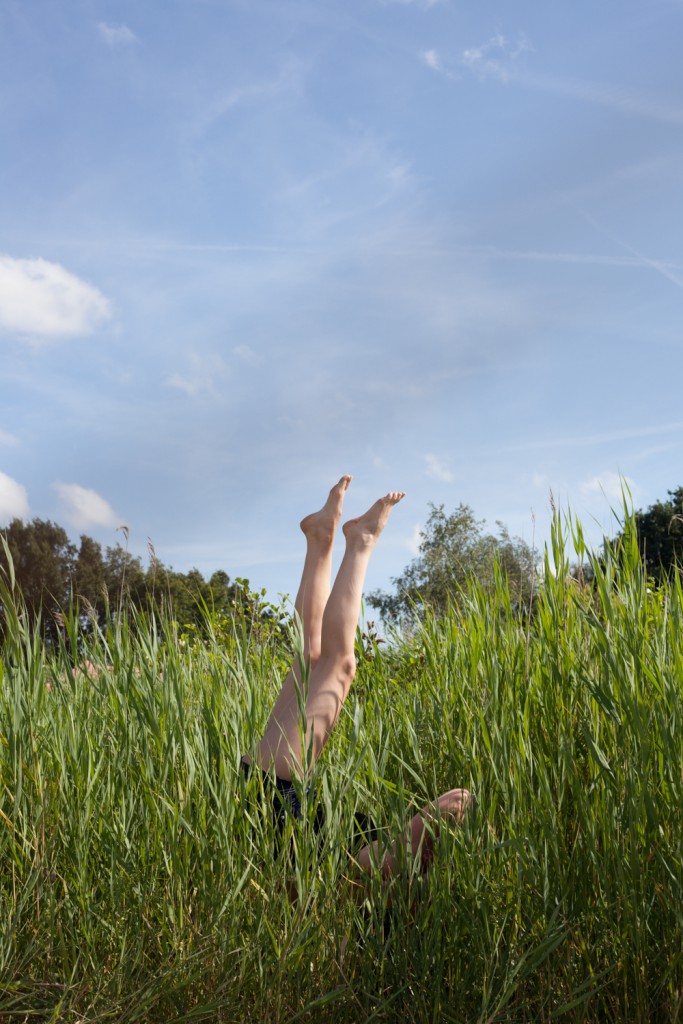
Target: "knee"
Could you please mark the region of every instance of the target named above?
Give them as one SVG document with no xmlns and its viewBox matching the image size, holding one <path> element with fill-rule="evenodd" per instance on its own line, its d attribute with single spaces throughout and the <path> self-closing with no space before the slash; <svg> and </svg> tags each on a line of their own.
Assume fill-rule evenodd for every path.
<svg viewBox="0 0 683 1024">
<path fill-rule="evenodd" d="M 343 655 L 335 654 L 326 654 L 324 651 L 320 658 L 320 670 L 343 682 L 345 687 L 351 684 L 356 674 L 356 662 L 354 654 Z"/>
<path fill-rule="evenodd" d="M 447 816 L 453 818 L 458 821 L 461 821 L 468 810 L 474 807 L 474 798 L 469 790 L 462 788 L 459 788 L 448 791 L 440 796 L 437 801 L 439 812 L 442 816 Z"/>
<path fill-rule="evenodd" d="M 338 664 L 338 671 L 344 682 L 350 684 L 354 680 L 356 673 L 356 662 L 355 655 L 350 654 L 340 657 Z"/>
</svg>

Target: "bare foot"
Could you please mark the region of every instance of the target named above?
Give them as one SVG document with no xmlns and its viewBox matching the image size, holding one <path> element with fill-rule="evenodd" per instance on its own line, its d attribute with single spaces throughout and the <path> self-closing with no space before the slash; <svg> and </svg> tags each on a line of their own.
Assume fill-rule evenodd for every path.
<svg viewBox="0 0 683 1024">
<path fill-rule="evenodd" d="M 348 521 L 343 527 L 343 531 L 348 541 L 353 540 L 358 542 L 365 546 L 374 545 L 385 526 L 392 508 L 405 496 L 405 492 L 389 492 L 372 505 L 370 509 L 362 516 Z"/>
<path fill-rule="evenodd" d="M 352 479 L 351 475 L 344 475 L 332 488 L 324 505 L 320 510 L 305 517 L 300 524 L 301 529 L 309 540 L 316 540 L 331 544 L 334 538 L 335 531 L 341 517 L 343 499 L 346 491 Z"/>
</svg>

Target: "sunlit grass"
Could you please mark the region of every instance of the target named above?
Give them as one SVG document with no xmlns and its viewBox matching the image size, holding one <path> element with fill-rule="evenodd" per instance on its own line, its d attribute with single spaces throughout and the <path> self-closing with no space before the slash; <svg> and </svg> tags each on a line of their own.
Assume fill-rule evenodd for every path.
<svg viewBox="0 0 683 1024">
<path fill-rule="evenodd" d="M 591 585 L 573 579 L 558 521 L 531 622 L 511 612 L 502 578 L 492 596 L 472 588 L 460 609 L 361 661 L 353 694 L 312 782 L 327 819 L 318 841 L 309 822 L 291 829 L 278 844 L 256 776 L 245 785 L 238 762 L 259 735 L 290 655 L 271 639 L 255 640 L 243 626 L 206 643 L 183 644 L 146 621 L 125 619 L 88 641 L 77 661 L 97 669 L 74 672 L 68 645 L 49 651 L 27 626 L 7 584 L 0 598 L 10 624 L 0 667 L 0 1015 L 1 1021 L 295 1021 L 677 1021 L 683 1016 L 683 593 L 678 575 L 662 590 L 649 589 L 629 536 L 620 554 L 594 563 Z M 373 881 L 362 900 L 349 880 L 354 810 L 369 811 L 389 841 L 419 805 L 452 786 L 467 786 L 477 797 L 476 809 L 462 829 L 442 829 L 434 867 L 424 880 L 411 863 L 388 891 Z M 581 560 L 587 559 L 578 524 L 565 525 Z M 285 885 L 294 875 L 300 898 L 290 903 Z"/>
</svg>

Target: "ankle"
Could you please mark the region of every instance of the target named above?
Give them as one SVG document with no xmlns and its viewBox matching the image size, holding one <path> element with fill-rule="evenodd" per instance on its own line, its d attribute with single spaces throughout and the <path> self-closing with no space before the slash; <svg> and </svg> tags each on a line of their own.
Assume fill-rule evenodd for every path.
<svg viewBox="0 0 683 1024">
<path fill-rule="evenodd" d="M 335 530 L 326 530 L 316 529 L 318 530 L 305 532 L 307 546 L 308 550 L 320 555 L 328 555 L 332 551 L 335 535 Z"/>
</svg>

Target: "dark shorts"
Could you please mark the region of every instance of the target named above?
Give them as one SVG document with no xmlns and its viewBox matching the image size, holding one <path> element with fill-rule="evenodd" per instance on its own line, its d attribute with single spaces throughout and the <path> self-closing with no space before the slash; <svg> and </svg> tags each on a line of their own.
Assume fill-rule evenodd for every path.
<svg viewBox="0 0 683 1024">
<path fill-rule="evenodd" d="M 241 761 L 242 770 L 246 782 L 255 772 L 262 775 L 264 792 L 272 802 L 274 821 L 280 833 L 284 830 L 288 815 L 297 820 L 301 819 L 303 812 L 301 800 L 293 782 L 270 774 L 252 763 Z M 351 848 L 356 850 L 361 846 L 377 838 L 377 828 L 370 817 L 360 812 L 356 812 L 354 818 L 354 834 Z M 313 818 L 313 828 L 317 835 L 324 826 L 324 812 L 321 804 L 317 804 Z M 306 795 L 315 799 L 316 794 L 306 787 Z"/>
<path fill-rule="evenodd" d="M 284 828 L 288 814 L 296 820 L 300 820 L 302 816 L 302 809 L 301 800 L 293 782 L 270 774 L 252 763 L 241 761 L 242 770 L 246 781 L 250 778 L 252 774 L 258 773 L 262 774 L 264 791 L 271 799 L 273 808 L 274 820 L 281 832 Z M 322 827 L 324 820 L 322 807 L 318 805 L 315 812 L 314 826 L 316 833 Z M 305 792 L 310 796 L 310 787 Z"/>
</svg>

